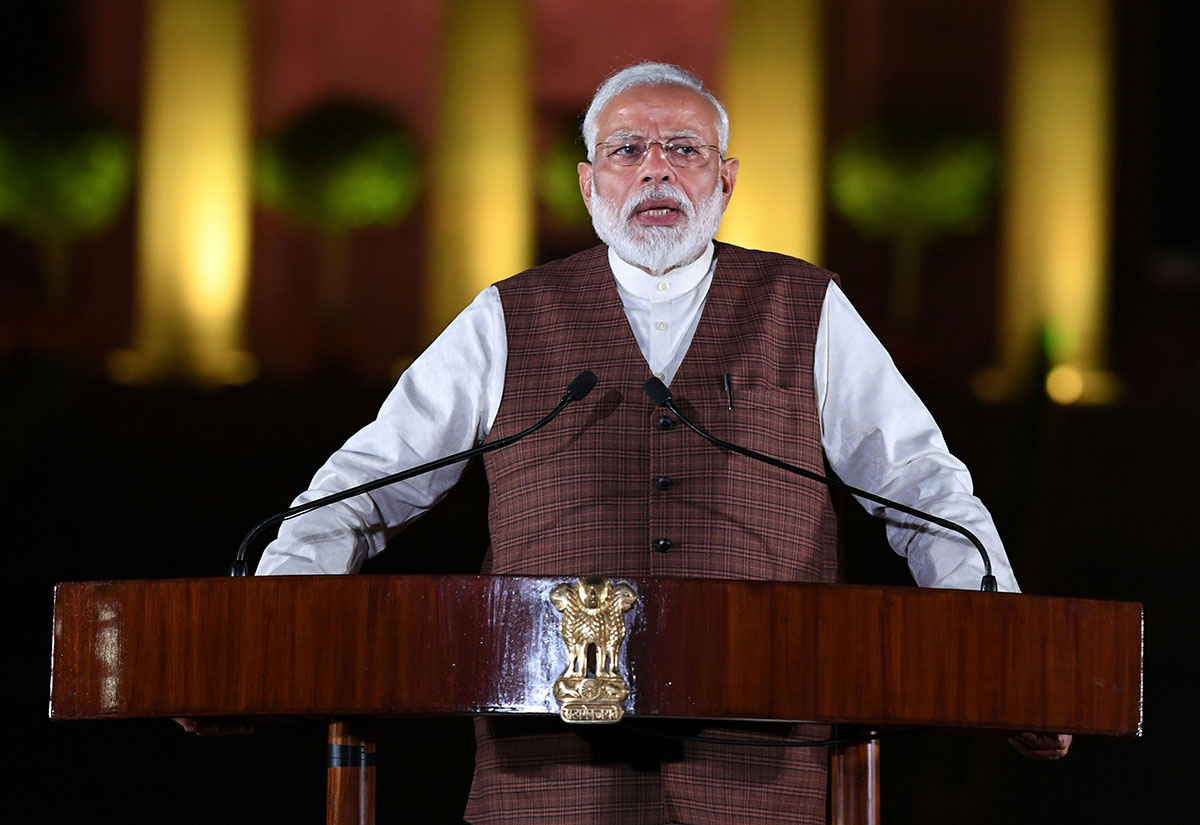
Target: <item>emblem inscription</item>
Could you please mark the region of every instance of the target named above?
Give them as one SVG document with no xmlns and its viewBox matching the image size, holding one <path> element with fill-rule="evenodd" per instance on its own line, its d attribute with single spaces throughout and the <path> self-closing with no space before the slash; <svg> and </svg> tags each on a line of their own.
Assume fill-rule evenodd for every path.
<svg viewBox="0 0 1200 825">
<path fill-rule="evenodd" d="M 629 693 L 629 687 L 619 671 L 619 651 L 626 635 L 623 614 L 632 607 L 638 595 L 626 584 L 615 585 L 606 577 L 582 577 L 573 584 L 560 584 L 550 592 L 549 599 L 563 615 L 560 630 L 568 655 L 567 667 L 555 683 L 553 691 L 560 704 L 560 716 L 564 721 L 574 723 L 610 723 L 619 721 L 624 714 L 623 702 Z M 594 651 L 594 670 L 589 668 L 589 657 Z"/>
</svg>

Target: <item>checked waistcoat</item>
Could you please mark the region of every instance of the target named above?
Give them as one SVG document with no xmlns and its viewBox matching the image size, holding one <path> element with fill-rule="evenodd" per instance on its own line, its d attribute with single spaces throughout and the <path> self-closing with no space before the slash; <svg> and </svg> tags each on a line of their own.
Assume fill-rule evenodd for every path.
<svg viewBox="0 0 1200 825">
<path fill-rule="evenodd" d="M 484 457 L 489 486 L 490 572 L 500 575 L 579 575 L 664 576 L 830 582 L 840 579 L 837 519 L 826 487 L 712 446 L 651 401 L 641 388 L 650 373 L 625 316 L 603 246 L 523 273 L 498 284 L 505 319 L 508 353 L 503 399 L 489 438 L 506 437 L 542 417 L 580 370 L 592 369 L 600 379 L 592 393 L 534 436 Z M 556 823 L 576 818 L 593 823 L 751 823 L 824 822 L 827 752 L 822 748 L 735 747 L 653 736 L 623 729 L 566 730 L 562 722 L 481 719 L 477 724 L 476 775 L 466 816 L 470 822 Z M 818 322 L 831 274 L 793 258 L 717 244 L 714 278 L 694 338 L 670 386 L 674 402 L 692 421 L 721 438 L 819 473 L 826 472 L 812 374 Z M 722 738 L 825 737 L 824 726 L 761 725 L 703 729 Z"/>
</svg>

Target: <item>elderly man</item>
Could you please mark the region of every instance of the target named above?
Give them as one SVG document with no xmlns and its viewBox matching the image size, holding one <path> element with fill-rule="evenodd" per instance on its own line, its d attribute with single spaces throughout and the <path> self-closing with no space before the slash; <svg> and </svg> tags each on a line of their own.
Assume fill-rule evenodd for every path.
<svg viewBox="0 0 1200 825">
<path fill-rule="evenodd" d="M 298 503 L 518 431 L 541 416 L 567 382 L 586 367 L 599 374 L 599 389 L 544 432 L 484 459 L 490 487 L 491 570 L 497 574 L 683 576 L 832 582 L 838 579 L 837 523 L 827 488 L 723 452 L 694 437 L 642 394 L 641 385 L 653 373 L 703 426 L 726 438 L 820 473 L 827 463 L 844 481 L 967 525 L 989 546 L 1001 590 L 1018 588 L 989 515 L 973 493 L 968 471 L 948 450 L 936 425 L 828 273 L 800 260 L 713 243 L 735 185 L 739 161 L 727 156 L 730 126 L 724 109 L 697 78 L 674 66 L 644 62 L 619 71 L 599 86 L 583 125 L 589 161 L 578 165 L 581 191 L 603 245 L 518 275 L 486 289 L 403 375 L 377 417 L 328 460 Z M 825 750 L 646 738 L 620 728 L 579 734 L 556 725 L 479 721 L 477 768 L 467 813 L 469 822 L 557 823 L 569 818 L 618 823 L 760 823 L 825 821 Z M 260 561 L 258 574 L 347 573 L 384 548 L 387 531 L 423 513 L 457 481 L 462 468 L 451 467 L 287 521 Z M 906 517 L 888 522 L 889 540 L 922 586 L 978 588 L 983 566 L 971 545 L 955 534 Z M 1062 755 L 1066 738 L 1026 736 L 1016 743 L 1033 756 Z M 775 740 L 777 729 L 719 731 L 725 739 Z M 803 725 L 784 734 L 794 739 L 822 739 L 827 728 Z"/>
</svg>

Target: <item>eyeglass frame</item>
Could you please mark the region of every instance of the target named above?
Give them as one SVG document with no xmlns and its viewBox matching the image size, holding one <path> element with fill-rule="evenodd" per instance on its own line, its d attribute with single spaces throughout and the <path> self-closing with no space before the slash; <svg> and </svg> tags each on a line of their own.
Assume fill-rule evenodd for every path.
<svg viewBox="0 0 1200 825">
<path fill-rule="evenodd" d="M 615 145 L 606 140 L 595 144 L 595 149 L 598 154 L 601 147 L 606 149 L 611 146 L 615 146 L 612 153 L 603 154 L 603 157 L 625 168 L 638 168 L 649 155 L 650 148 L 657 145 L 663 152 L 664 158 L 673 168 L 698 168 L 702 163 L 696 166 L 678 165 L 672 159 L 673 153 L 669 150 L 675 148 L 676 141 L 691 141 L 695 138 L 680 137 L 666 141 L 636 140 L 630 138 L 623 138 L 619 144 Z M 638 144 L 645 143 L 645 150 L 638 159 L 637 163 L 632 163 L 627 165 L 621 164 L 614 159 L 615 152 L 622 148 Z M 716 149 L 718 161 L 724 161 L 724 156 L 719 146 L 711 144 L 696 144 L 691 148 L 700 149 Z M 709 158 L 704 158 L 706 164 Z"/>
</svg>

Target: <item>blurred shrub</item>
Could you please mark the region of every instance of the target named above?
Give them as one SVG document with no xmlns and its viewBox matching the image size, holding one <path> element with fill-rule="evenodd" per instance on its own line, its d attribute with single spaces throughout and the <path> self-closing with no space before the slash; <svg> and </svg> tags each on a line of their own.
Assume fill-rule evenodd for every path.
<svg viewBox="0 0 1200 825">
<path fill-rule="evenodd" d="M 893 247 L 894 269 L 889 305 L 890 321 L 899 327 L 915 326 L 920 304 L 922 259 L 927 246 L 942 235 L 974 232 L 986 216 L 996 172 L 996 154 L 992 141 L 984 134 L 959 127 L 941 125 L 936 120 L 884 120 L 855 131 L 835 146 L 829 173 L 833 207 L 864 236 L 889 240 Z"/>
<path fill-rule="evenodd" d="M 991 141 L 981 134 L 957 128 L 948 128 L 897 121 L 873 124 L 847 137 L 834 150 L 831 172 L 831 185 L 834 207 L 866 236 L 891 237 L 917 233 L 926 237 L 974 230 L 985 215 L 995 173 L 995 152 Z"/>
<path fill-rule="evenodd" d="M 549 215 L 567 225 L 586 227 L 591 226 L 591 219 L 581 196 L 577 167 L 579 163 L 586 160 L 586 151 L 581 142 L 576 124 L 571 124 L 569 129 L 545 151 L 541 159 L 538 180 L 538 194 Z"/>
<path fill-rule="evenodd" d="M 414 143 L 391 113 L 373 104 L 353 100 L 339 99 L 321 102 L 306 109 L 260 144 L 256 165 L 256 191 L 263 205 L 280 211 L 299 222 L 331 234 L 366 226 L 399 223 L 415 203 L 420 187 L 419 163 Z"/>
<path fill-rule="evenodd" d="M 69 248 L 76 241 L 101 232 L 113 223 L 127 200 L 133 180 L 133 143 L 124 131 L 98 117 L 54 107 L 45 107 L 0 115 L 0 222 L 38 245 L 47 280 L 47 292 L 54 303 L 66 299 Z"/>
</svg>

